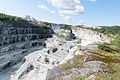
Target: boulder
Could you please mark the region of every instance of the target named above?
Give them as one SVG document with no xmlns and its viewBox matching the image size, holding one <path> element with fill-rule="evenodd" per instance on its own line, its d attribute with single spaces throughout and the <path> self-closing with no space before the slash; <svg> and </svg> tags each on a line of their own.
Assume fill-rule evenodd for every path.
<svg viewBox="0 0 120 80">
<path fill-rule="evenodd" d="M 67 40 L 70 41 L 68 40 L 76 39 L 75 35 L 71 32 L 73 31 L 71 29 L 67 36 L 66 40 Z"/>
</svg>

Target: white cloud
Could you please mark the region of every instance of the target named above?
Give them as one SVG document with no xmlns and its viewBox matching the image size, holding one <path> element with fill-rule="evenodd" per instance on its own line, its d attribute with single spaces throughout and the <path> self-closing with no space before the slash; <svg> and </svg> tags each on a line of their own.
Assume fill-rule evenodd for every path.
<svg viewBox="0 0 120 80">
<path fill-rule="evenodd" d="M 50 0 L 47 0 L 48 3 L 50 3 Z"/>
<path fill-rule="evenodd" d="M 72 17 L 70 15 L 85 15 L 87 14 L 84 14 L 84 6 L 82 6 L 80 0 L 45 0 L 50 4 L 52 4 L 52 6 L 58 9 L 59 13 L 60 16 L 63 17 L 64 20 L 68 22 L 71 22 L 72 21 Z M 83 24 L 83 20 L 78 20 L 78 24 Z M 54 13 L 56 12 L 49 9 L 48 10 L 50 11 L 50 13 Z M 88 1 L 94 2 L 97 0 L 89 0 Z M 44 6 L 44 10 L 45 8 L 47 11 L 47 8 Z M 69 15 L 70 16 L 64 16 L 66 15 L 69 14 Z M 43 6 L 42 7 L 43 9 Z"/>
<path fill-rule="evenodd" d="M 52 10 L 49 12 L 53 14 L 56 12 Z"/>
<path fill-rule="evenodd" d="M 38 7 L 39 8 L 46 10 L 53 14 L 56 12 L 52 10 L 51 10 L 46 6 L 42 4 L 39 4 Z"/>
<path fill-rule="evenodd" d="M 91 0 L 89 1 L 95 2 L 97 0 Z"/>
<path fill-rule="evenodd" d="M 52 4 L 55 7 L 58 8 L 59 12 L 60 12 L 60 14 L 72 14 L 72 15 L 80 15 L 84 13 L 84 7 L 83 6 L 82 7 L 79 0 L 49 0 Z M 48 0 L 47 0 L 48 1 Z"/>
<path fill-rule="evenodd" d="M 38 7 L 39 8 L 46 10 L 50 11 L 48 10 L 51 10 L 46 6 L 42 4 L 39 4 Z"/>
<path fill-rule="evenodd" d="M 84 12 L 84 7 L 82 6 L 75 6 L 75 9 L 73 10 L 68 10 L 70 9 L 66 10 L 62 9 L 60 10 L 61 14 L 66 14 L 79 15 L 84 14 L 83 10 Z"/>
<path fill-rule="evenodd" d="M 64 16 L 64 20 L 67 22 L 71 22 L 72 20 L 73 19 L 69 16 Z"/>
<path fill-rule="evenodd" d="M 78 0 L 74 0 L 74 1 L 76 4 L 80 4 L 80 1 Z"/>
</svg>

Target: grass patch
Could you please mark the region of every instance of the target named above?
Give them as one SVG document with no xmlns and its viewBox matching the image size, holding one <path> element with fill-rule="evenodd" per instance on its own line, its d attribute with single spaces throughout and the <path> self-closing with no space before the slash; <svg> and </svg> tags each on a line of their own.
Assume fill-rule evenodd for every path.
<svg viewBox="0 0 120 80">
<path fill-rule="evenodd" d="M 114 58 L 116 57 L 120 57 L 120 54 L 117 54 L 111 51 L 110 52 L 101 50 L 96 50 L 99 52 L 96 54 L 99 54 L 103 56 L 106 56 Z"/>
<path fill-rule="evenodd" d="M 72 80 L 85 80 L 86 78 L 87 77 L 83 77 L 79 76 L 80 77 L 76 77 Z"/>
<path fill-rule="evenodd" d="M 40 24 L 32 24 L 42 29 L 49 29 L 49 26 Z"/>
<path fill-rule="evenodd" d="M 72 67 L 72 65 L 67 64 L 63 66 L 65 70 L 71 69 Z"/>
<path fill-rule="evenodd" d="M 19 17 L 8 15 L 1 13 L 0 14 L 0 21 L 20 21 L 29 22 L 27 20 L 20 17 Z"/>
<path fill-rule="evenodd" d="M 115 57 L 120 57 L 120 54 L 116 54 L 113 52 L 117 50 L 111 49 L 107 51 L 104 51 L 99 49 L 95 51 L 97 52 L 95 53 L 91 52 L 91 54 L 87 54 L 87 53 L 84 54 L 93 57 L 88 61 L 101 61 L 107 63 L 105 64 L 109 64 L 107 65 L 102 64 L 101 67 L 102 68 L 104 73 L 108 73 L 106 75 L 102 75 L 101 73 L 96 74 L 95 76 L 96 76 L 95 80 L 120 80 L 120 59 L 119 59 Z M 72 80 L 84 80 L 88 78 L 86 75 L 85 77 L 79 76 L 80 77 L 76 77 Z M 79 65 L 79 61 L 78 63 L 75 64 Z M 80 72 L 77 73 L 80 74 Z M 118 49 L 117 51 L 119 51 Z"/>
<path fill-rule="evenodd" d="M 73 80 L 83 80 L 87 79 L 90 75 L 86 75 L 88 76 L 79 76 L 74 78 Z"/>
<path fill-rule="evenodd" d="M 109 75 L 104 75 L 104 76 L 100 74 L 101 75 L 97 74 L 99 75 L 96 75 L 96 79 L 94 80 L 120 80 L 120 59 L 114 58 L 113 57 L 114 57 L 112 53 L 112 56 L 110 55 L 109 57 L 108 55 L 109 54 L 111 54 L 109 52 L 108 54 L 107 53 L 102 54 L 102 55 L 101 54 L 101 53 L 94 53 L 92 54 L 88 55 L 92 57 L 93 58 L 89 61 L 101 61 L 106 63 L 109 65 L 104 66 L 106 65 L 101 65 L 101 67 L 103 70 L 103 72 L 111 74 L 112 75 L 107 76 Z M 106 51 L 98 50 L 101 51 L 103 53 L 103 52 L 107 52 Z M 93 54 L 101 55 L 97 56 Z M 101 56 L 102 56 L 104 56 L 104 58 L 100 57 Z M 105 54 L 107 54 L 106 56 Z M 83 78 L 83 80 L 84 80 L 84 79 Z"/>
<path fill-rule="evenodd" d="M 66 63 L 60 65 L 60 67 L 66 70 L 77 67 L 83 67 L 82 63 L 83 65 L 83 57 L 85 56 L 79 55 L 75 55 L 73 59 L 67 61 Z M 73 61 L 73 64 L 70 63 L 71 60 Z"/>
<path fill-rule="evenodd" d="M 118 35 L 112 42 L 112 44 L 120 48 L 120 35 Z"/>
</svg>

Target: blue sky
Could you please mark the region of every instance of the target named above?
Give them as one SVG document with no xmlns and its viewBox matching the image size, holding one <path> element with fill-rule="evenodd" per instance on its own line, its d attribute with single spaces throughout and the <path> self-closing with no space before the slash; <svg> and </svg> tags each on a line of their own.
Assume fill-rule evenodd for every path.
<svg viewBox="0 0 120 80">
<path fill-rule="evenodd" d="M 24 17 L 26 15 L 30 15 L 32 17 L 36 18 L 37 20 L 50 22 L 55 23 L 69 24 L 78 25 L 82 24 L 87 25 L 95 25 L 93 26 L 100 25 L 120 25 L 120 0 L 0 0 L 0 13 L 3 13 L 17 16 Z"/>
</svg>

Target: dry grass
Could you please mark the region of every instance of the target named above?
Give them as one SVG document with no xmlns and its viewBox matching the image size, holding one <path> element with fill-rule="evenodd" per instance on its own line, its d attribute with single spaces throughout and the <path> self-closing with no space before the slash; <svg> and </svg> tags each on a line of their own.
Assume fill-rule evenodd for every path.
<svg viewBox="0 0 120 80">
<path fill-rule="evenodd" d="M 74 58 L 73 58 L 70 60 L 69 60 L 64 64 L 60 65 L 60 67 L 66 70 L 77 67 L 82 67 L 83 65 L 82 66 L 83 62 L 83 57 L 85 56 L 81 55 L 75 55 Z M 72 59 L 73 64 L 70 63 L 70 62 Z"/>
</svg>

